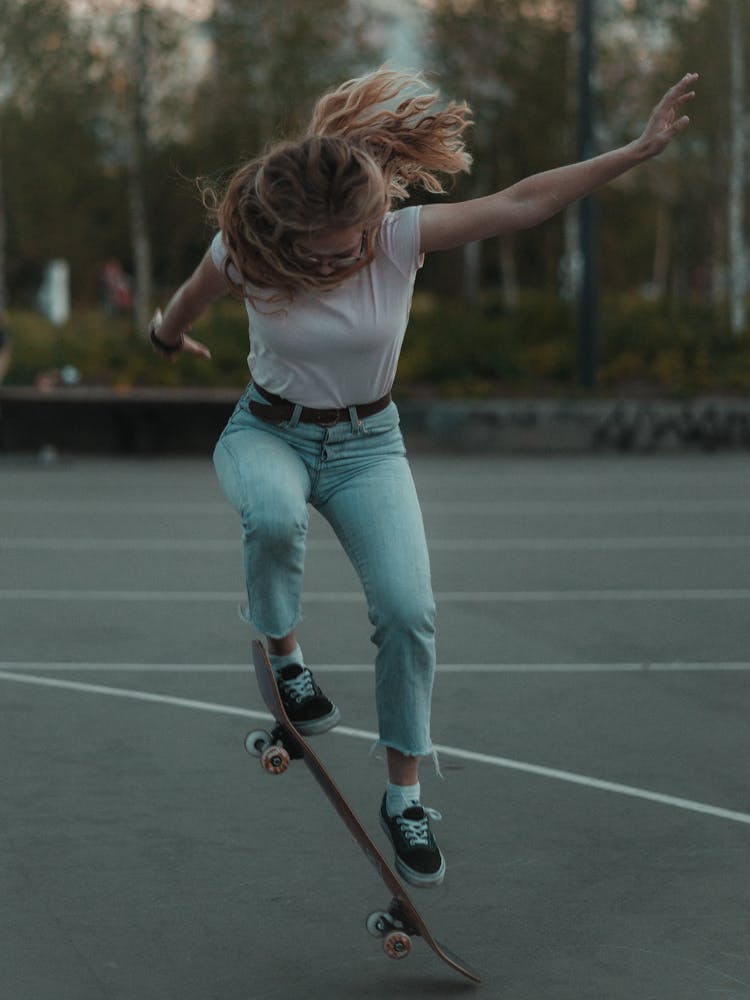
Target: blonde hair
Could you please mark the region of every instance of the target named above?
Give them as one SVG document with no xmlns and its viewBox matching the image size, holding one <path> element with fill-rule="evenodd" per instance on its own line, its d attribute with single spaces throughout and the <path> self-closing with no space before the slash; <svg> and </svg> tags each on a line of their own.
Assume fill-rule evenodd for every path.
<svg viewBox="0 0 750 1000">
<path fill-rule="evenodd" d="M 224 274 L 237 291 L 247 295 L 244 283 L 276 292 L 263 302 L 290 301 L 296 290 L 333 288 L 373 259 L 377 230 L 386 212 L 418 186 L 436 194 L 445 191 L 439 177 L 470 170 L 472 160 L 464 145 L 463 133 L 472 122 L 468 105 L 451 102 L 440 109 L 438 92 L 426 91 L 423 77 L 384 69 L 347 82 L 318 100 L 309 125 L 302 138 L 275 143 L 261 156 L 241 167 L 231 179 L 215 213 L 228 253 Z M 368 233 L 364 258 L 327 276 L 316 273 L 296 248 L 297 241 L 359 226 Z"/>
</svg>

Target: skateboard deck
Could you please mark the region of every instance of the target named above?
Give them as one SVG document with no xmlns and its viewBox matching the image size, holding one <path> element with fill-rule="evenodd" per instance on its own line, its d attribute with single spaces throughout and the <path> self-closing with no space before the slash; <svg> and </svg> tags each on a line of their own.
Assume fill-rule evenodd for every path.
<svg viewBox="0 0 750 1000">
<path fill-rule="evenodd" d="M 368 931 L 375 936 L 382 938 L 384 950 L 390 958 L 404 958 L 410 953 L 412 937 L 419 936 L 446 965 L 473 982 L 481 983 L 481 974 L 435 939 L 397 876 L 354 812 L 322 763 L 307 741 L 295 728 L 285 711 L 265 647 L 255 640 L 252 645 L 252 656 L 258 685 L 262 698 L 277 724 L 271 733 L 260 730 L 249 733 L 245 740 L 246 751 L 261 758 L 264 769 L 273 774 L 283 773 L 292 759 L 302 759 L 356 842 L 380 876 L 392 899 L 388 909 L 371 913 L 366 924 Z"/>
</svg>

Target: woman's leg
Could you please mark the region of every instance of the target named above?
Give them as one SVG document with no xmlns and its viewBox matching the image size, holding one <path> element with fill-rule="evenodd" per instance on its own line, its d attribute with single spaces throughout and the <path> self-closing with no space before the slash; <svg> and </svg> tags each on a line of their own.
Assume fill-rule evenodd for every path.
<svg viewBox="0 0 750 1000">
<path fill-rule="evenodd" d="M 376 648 L 376 698 L 380 743 L 387 748 L 389 783 L 380 808 L 380 823 L 394 845 L 397 871 L 411 884 L 423 887 L 441 884 L 446 864 L 430 828 L 430 821 L 440 815 L 421 806 L 418 773 L 421 758 L 432 753 L 430 714 L 435 665 L 435 608 L 431 585 L 429 559 L 420 507 L 398 427 L 396 407 L 370 421 L 365 420 L 338 451 L 334 445 L 326 449 L 328 467 L 313 496 L 313 502 L 334 529 L 356 569 L 364 587 Z"/>
<path fill-rule="evenodd" d="M 419 780 L 419 769 L 421 758 L 417 756 L 409 756 L 391 747 L 386 747 L 389 781 L 395 786 L 408 787 L 416 785 Z"/>
<path fill-rule="evenodd" d="M 310 483 L 306 467 L 290 445 L 280 437 L 253 424 L 251 416 L 245 425 L 233 419 L 217 444 L 214 454 L 214 463 L 220 484 L 229 500 L 240 515 L 242 523 L 243 558 L 248 600 L 248 621 L 270 639 L 282 643 L 291 636 L 299 620 L 308 518 L 307 501 Z"/>
<path fill-rule="evenodd" d="M 376 437 L 362 442 L 362 449 L 371 451 L 367 461 L 361 459 L 344 473 L 344 468 L 334 489 L 329 490 L 318 509 L 331 524 L 362 581 L 374 630 L 372 638 L 376 646 L 376 697 L 380 742 L 389 749 L 390 773 L 394 783 L 411 784 L 419 762 L 417 758 L 431 754 L 430 714 L 435 665 L 435 608 L 431 585 L 429 559 L 422 517 L 409 465 L 404 455 L 387 442 L 392 435 L 382 435 L 383 441 Z"/>
<path fill-rule="evenodd" d="M 297 648 L 298 643 L 295 630 L 288 635 L 280 638 L 267 636 L 268 649 L 270 654 L 276 656 L 287 656 L 293 653 Z"/>
<path fill-rule="evenodd" d="M 307 501 L 310 485 L 306 465 L 283 435 L 270 431 L 245 414 L 241 405 L 215 448 L 214 462 L 222 488 L 242 519 L 244 564 L 248 602 L 247 620 L 266 636 L 281 695 L 289 716 L 303 735 L 325 732 L 340 721 L 339 709 L 322 692 L 299 654 L 295 630 L 299 617 L 308 518 Z"/>
<path fill-rule="evenodd" d="M 422 888 L 441 884 L 447 867 L 429 824 L 440 815 L 421 806 L 418 774 L 421 757 L 431 754 L 430 714 L 435 665 L 435 609 L 430 580 L 429 560 L 422 519 L 411 474 L 405 458 L 393 457 L 373 465 L 368 472 L 349 479 L 320 509 L 335 530 L 357 570 L 365 590 L 376 647 L 376 703 L 381 744 L 386 747 L 389 783 L 380 808 L 381 825 L 393 843 L 397 870 L 411 884 Z"/>
</svg>

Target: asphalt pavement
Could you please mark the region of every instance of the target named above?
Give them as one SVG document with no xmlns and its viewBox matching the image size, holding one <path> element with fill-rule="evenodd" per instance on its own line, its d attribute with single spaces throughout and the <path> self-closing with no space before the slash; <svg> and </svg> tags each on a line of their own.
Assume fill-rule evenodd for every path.
<svg viewBox="0 0 750 1000">
<path fill-rule="evenodd" d="M 439 667 L 432 724 L 444 778 L 423 767 L 423 800 L 444 815 L 434 827 L 449 864 L 444 887 L 415 894 L 437 936 L 485 973 L 484 986 L 463 983 L 418 940 L 408 960 L 391 962 L 363 926 L 368 913 L 387 904 L 382 886 L 301 764 L 273 780 L 243 750 L 243 736 L 267 719 L 248 664 L 251 632 L 236 615 L 243 590 L 238 521 L 219 491 L 209 459 L 0 458 L 0 996 L 4 1000 L 295 1000 L 481 996 L 511 1000 L 738 1000 L 749 997 L 750 760 L 750 466 L 742 453 L 534 457 L 415 455 L 413 467 L 425 514 L 439 614 Z M 385 763 L 370 751 L 375 731 L 370 629 L 357 580 L 324 520 L 312 516 L 301 639 L 308 661 L 343 711 L 341 729 L 315 740 L 319 753 L 378 842 L 387 848 L 377 820 Z"/>
</svg>

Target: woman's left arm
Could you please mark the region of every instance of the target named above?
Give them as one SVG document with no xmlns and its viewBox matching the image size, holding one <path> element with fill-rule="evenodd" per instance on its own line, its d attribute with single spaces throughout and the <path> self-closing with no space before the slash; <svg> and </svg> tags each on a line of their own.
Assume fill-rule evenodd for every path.
<svg viewBox="0 0 750 1000">
<path fill-rule="evenodd" d="M 689 73 L 666 93 L 654 109 L 641 136 L 626 146 L 586 160 L 533 175 L 495 194 L 459 203 L 427 205 L 422 208 L 420 220 L 421 252 L 451 249 L 475 241 L 536 226 L 625 172 L 662 152 L 670 142 L 687 128 L 689 121 L 688 115 L 680 115 L 681 107 L 696 95 L 692 88 L 699 74 Z"/>
</svg>

